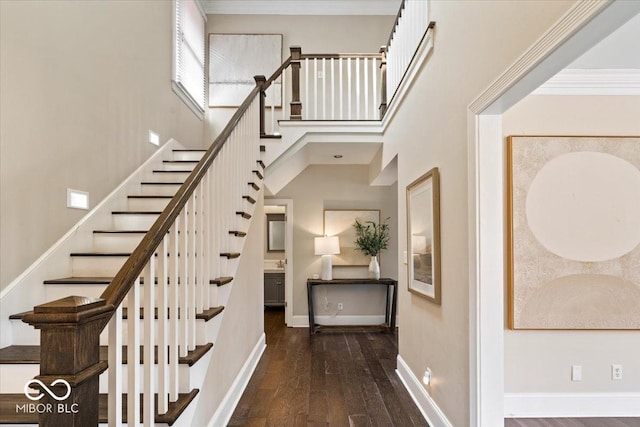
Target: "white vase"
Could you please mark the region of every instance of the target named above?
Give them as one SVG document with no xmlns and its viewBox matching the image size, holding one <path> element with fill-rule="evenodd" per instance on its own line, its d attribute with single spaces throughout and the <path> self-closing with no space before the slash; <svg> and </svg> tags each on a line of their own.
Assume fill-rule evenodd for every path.
<svg viewBox="0 0 640 427">
<path fill-rule="evenodd" d="M 377 258 L 377 256 L 372 256 L 371 259 L 368 270 L 369 274 L 369 278 L 373 278 L 377 280 L 380 279 L 380 267 Z"/>
</svg>

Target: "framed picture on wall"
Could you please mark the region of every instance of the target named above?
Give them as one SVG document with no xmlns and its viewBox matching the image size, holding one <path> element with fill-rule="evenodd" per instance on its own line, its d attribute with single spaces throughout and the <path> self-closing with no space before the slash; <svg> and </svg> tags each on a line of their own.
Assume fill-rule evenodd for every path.
<svg viewBox="0 0 640 427">
<path fill-rule="evenodd" d="M 511 136 L 507 138 L 508 191 L 508 272 L 509 328 L 516 329 L 640 329 L 640 196 L 640 137 L 540 136 Z"/>
<path fill-rule="evenodd" d="M 282 62 L 282 34 L 209 34 L 209 107 L 236 107 L 240 105 L 255 86 L 254 75 L 262 75 L 268 77 L 278 69 Z M 273 89 L 268 92 L 265 106 L 281 106 L 281 77 L 272 83 Z"/>
<path fill-rule="evenodd" d="M 356 210 L 340 209 L 336 210 L 326 209 L 324 212 L 324 236 L 339 236 L 340 254 L 333 255 L 333 267 L 369 266 L 370 257 L 357 250 L 355 243 L 356 234 L 353 225 L 357 219 L 363 223 L 369 221 L 380 222 L 380 210 Z"/>
<path fill-rule="evenodd" d="M 439 173 L 438 168 L 433 168 L 413 182 L 406 188 L 407 218 L 408 290 L 412 293 L 425 298 L 437 304 L 441 304 L 440 250 L 440 238 Z"/>
</svg>

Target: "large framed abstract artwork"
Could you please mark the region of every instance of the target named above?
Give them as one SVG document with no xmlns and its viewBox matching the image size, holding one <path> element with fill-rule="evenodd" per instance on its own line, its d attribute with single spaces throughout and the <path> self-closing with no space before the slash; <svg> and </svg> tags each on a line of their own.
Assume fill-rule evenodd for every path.
<svg viewBox="0 0 640 427">
<path fill-rule="evenodd" d="M 370 257 L 357 250 L 355 242 L 356 234 L 353 225 L 357 219 L 361 222 L 374 221 L 377 225 L 380 221 L 380 210 L 330 209 L 324 209 L 324 235 L 329 236 L 339 236 L 340 254 L 333 255 L 333 267 L 369 266 Z"/>
<path fill-rule="evenodd" d="M 282 62 L 282 34 L 209 34 L 209 107 L 236 107 L 240 105 L 255 86 L 254 75 L 263 75 L 267 78 L 279 68 Z M 281 106 L 281 78 L 273 82 L 274 88 L 268 91 L 265 106 Z"/>
<path fill-rule="evenodd" d="M 441 304 L 440 243 L 440 214 L 439 173 L 438 168 L 433 168 L 409 185 L 406 190 L 407 213 L 408 277 L 408 291 L 425 298 L 437 304 Z"/>
<path fill-rule="evenodd" d="M 511 136 L 507 138 L 508 172 L 508 269 L 509 327 L 513 329 L 640 329 L 640 137 L 540 136 Z"/>
</svg>

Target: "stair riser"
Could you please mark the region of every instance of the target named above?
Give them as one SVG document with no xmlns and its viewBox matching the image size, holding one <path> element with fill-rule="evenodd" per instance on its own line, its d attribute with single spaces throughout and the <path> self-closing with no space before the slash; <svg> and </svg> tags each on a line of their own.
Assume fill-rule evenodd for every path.
<svg viewBox="0 0 640 427">
<path fill-rule="evenodd" d="M 155 185 L 151 184 L 149 185 L 141 185 L 141 195 L 168 195 L 172 196 L 176 193 L 180 186 L 178 185 Z"/>
<path fill-rule="evenodd" d="M 175 160 L 194 160 L 199 161 L 203 155 L 205 151 L 174 151 L 172 154 L 172 159 Z"/>
<path fill-rule="evenodd" d="M 145 180 L 149 181 L 172 182 L 184 182 L 189 175 L 190 172 L 180 172 L 176 171 L 171 173 L 165 172 L 157 173 L 159 172 L 150 172 L 145 175 Z M 190 167 L 188 168 L 180 169 L 180 171 L 191 169 Z"/>
<path fill-rule="evenodd" d="M 119 234 L 97 233 L 94 236 L 94 243 L 93 250 L 101 252 L 132 252 L 138 245 L 144 236 L 142 233 L 128 234 Z"/>
<path fill-rule="evenodd" d="M 129 198 L 127 204 L 128 210 L 137 211 L 162 211 L 166 207 L 170 200 L 171 199 L 149 199 Z"/>
<path fill-rule="evenodd" d="M 99 257 L 87 256 L 89 257 L 72 257 L 72 266 L 73 276 L 80 277 L 88 277 L 92 276 L 99 277 L 114 277 L 127 259 L 127 256 Z"/>
<path fill-rule="evenodd" d="M 120 214 L 116 215 L 112 215 L 113 221 L 113 226 L 115 230 L 149 230 L 159 216 L 156 214 Z"/>
<path fill-rule="evenodd" d="M 156 169 L 170 170 L 172 171 L 183 170 L 193 170 L 196 165 L 196 163 L 192 163 L 189 162 L 185 163 L 163 163 L 162 167 Z"/>
<path fill-rule="evenodd" d="M 23 393 L 25 384 L 35 377 L 39 375 L 39 364 L 4 364 L 0 366 L 0 377 L 3 379 L 0 383 L 0 393 Z M 210 358 L 209 353 L 203 357 L 191 367 L 187 364 L 179 364 L 178 371 L 180 393 L 187 393 L 195 387 L 196 380 L 199 378 L 202 364 L 207 364 Z M 100 393 L 108 393 L 108 382 L 109 368 L 105 373 L 100 376 Z M 127 393 L 128 369 L 128 365 L 124 363 L 121 367 L 121 373 L 123 381 L 123 392 Z M 144 368 L 141 367 L 139 378 L 142 385 L 144 382 Z M 158 391 L 157 386 L 158 370 L 156 365 L 154 371 L 154 375 L 156 379 L 156 385 L 155 392 Z"/>
</svg>

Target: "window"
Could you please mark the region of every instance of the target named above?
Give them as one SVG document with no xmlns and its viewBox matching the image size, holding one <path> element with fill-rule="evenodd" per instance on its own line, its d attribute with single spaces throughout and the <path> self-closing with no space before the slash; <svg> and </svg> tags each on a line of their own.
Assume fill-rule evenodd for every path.
<svg viewBox="0 0 640 427">
<path fill-rule="evenodd" d="M 174 90 L 198 116 L 203 117 L 205 92 L 205 29 L 206 17 L 196 0 L 175 0 L 175 23 L 173 83 Z"/>
</svg>

